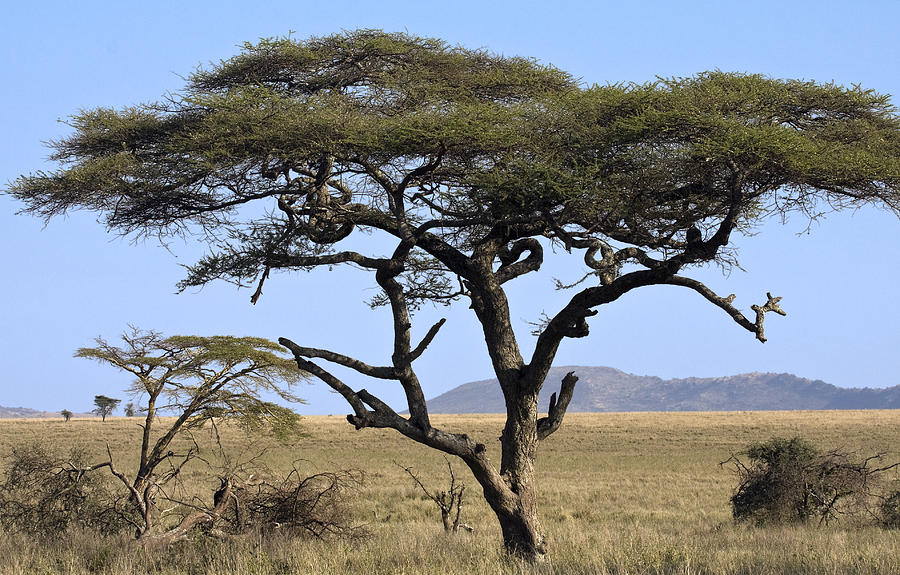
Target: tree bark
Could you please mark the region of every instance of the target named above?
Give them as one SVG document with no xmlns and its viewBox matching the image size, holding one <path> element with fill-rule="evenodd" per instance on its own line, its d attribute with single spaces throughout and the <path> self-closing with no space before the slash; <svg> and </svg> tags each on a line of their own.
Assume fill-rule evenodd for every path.
<svg viewBox="0 0 900 575">
<path fill-rule="evenodd" d="M 501 527 L 505 549 L 508 554 L 529 563 L 539 563 L 544 561 L 547 553 L 547 547 L 538 518 L 536 510 L 519 509 L 510 514 L 498 514 L 498 519 Z"/>
<path fill-rule="evenodd" d="M 502 453 L 500 474 L 509 489 L 515 495 L 513 507 L 497 513 L 503 534 L 505 549 L 511 554 L 531 562 L 541 561 L 547 552 L 546 541 L 538 518 L 537 497 L 535 481 L 535 464 L 538 439 L 537 419 L 538 412 L 537 393 L 517 392 L 507 393 L 507 420 L 501 440 Z"/>
<path fill-rule="evenodd" d="M 547 552 L 547 544 L 538 518 L 536 492 L 533 474 L 533 466 L 526 466 L 516 472 L 504 474 L 497 473 L 496 468 L 491 465 L 482 451 L 473 457 L 462 457 L 483 489 L 483 496 L 496 515 L 501 528 L 505 550 L 509 555 L 530 563 L 535 563 L 543 561 Z"/>
</svg>

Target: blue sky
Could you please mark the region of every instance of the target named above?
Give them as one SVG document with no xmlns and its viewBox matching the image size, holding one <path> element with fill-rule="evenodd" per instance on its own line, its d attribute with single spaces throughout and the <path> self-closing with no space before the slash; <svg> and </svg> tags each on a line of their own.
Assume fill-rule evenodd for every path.
<svg viewBox="0 0 900 575">
<path fill-rule="evenodd" d="M 509 55 L 530 56 L 568 71 L 588 83 L 640 82 L 716 69 L 860 85 L 900 97 L 900 46 L 895 27 L 900 18 L 900 0 L 864 2 L 509 2 L 505 1 L 411 2 L 169 2 L 139 3 L 68 2 L 14 3 L 5 6 L 0 28 L 0 126 L 0 188 L 21 174 L 49 168 L 44 142 L 67 134 L 63 119 L 81 109 L 139 104 L 180 89 L 183 77 L 198 66 L 234 55 L 242 42 L 291 33 L 298 39 L 358 28 L 403 31 Z M 106 232 L 89 213 L 73 213 L 48 224 L 15 213 L 20 206 L 0 195 L 0 302 L 0 405 L 85 411 L 98 393 L 120 397 L 129 380 L 122 374 L 71 355 L 98 335 L 114 339 L 129 323 L 170 333 L 286 336 L 301 344 L 331 348 L 380 365 L 389 360 L 388 317 L 362 303 L 373 293 L 373 280 L 350 270 L 273 276 L 257 306 L 249 305 L 250 292 L 224 284 L 175 295 L 182 268 L 204 251 L 200 245 L 175 241 L 165 249 L 152 242 L 135 243 Z M 833 215 L 804 233 L 808 223 L 800 219 L 764 224 L 756 236 L 737 239 L 743 269 L 724 277 L 716 268 L 695 273 L 721 294 L 735 293 L 741 309 L 764 301 L 766 290 L 782 297 L 787 318 L 769 316 L 764 346 L 693 292 L 674 287 L 646 288 L 600 309 L 588 339 L 566 341 L 555 365 L 608 365 L 633 373 L 666 377 L 717 376 L 753 371 L 787 372 L 844 386 L 884 386 L 900 384 L 900 301 L 894 296 L 900 279 L 900 222 L 893 214 L 864 210 Z M 470 380 L 492 376 L 478 326 L 464 304 L 452 308 L 424 309 L 417 318 L 419 335 L 440 316 L 449 321 L 417 366 L 428 398 Z M 532 344 L 527 321 L 557 310 L 564 300 L 552 287 L 552 276 L 568 281 L 581 277 L 577 257 L 549 262 L 547 272 L 522 280 L 512 291 L 513 316 L 525 350 Z M 298 390 L 309 402 L 303 413 L 347 413 L 341 400 L 318 383 Z M 395 405 L 402 395 L 388 385 L 345 374 L 348 383 L 379 393 Z"/>
</svg>

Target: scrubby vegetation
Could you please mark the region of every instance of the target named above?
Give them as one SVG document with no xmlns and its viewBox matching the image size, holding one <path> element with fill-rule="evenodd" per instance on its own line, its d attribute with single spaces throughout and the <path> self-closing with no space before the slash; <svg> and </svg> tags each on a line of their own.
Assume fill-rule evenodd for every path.
<svg viewBox="0 0 900 575">
<path fill-rule="evenodd" d="M 900 489 L 896 489 L 885 496 L 879 508 L 879 513 L 878 517 L 883 527 L 891 529 L 900 529 Z"/>
<path fill-rule="evenodd" d="M 162 527 L 159 535 L 138 538 L 142 545 L 166 546 L 188 538 L 208 536 L 225 540 L 247 535 L 269 534 L 278 530 L 289 536 L 324 538 L 330 536 L 353 538 L 366 531 L 354 523 L 348 507 L 348 497 L 362 485 L 363 474 L 354 471 L 320 472 L 305 476 L 295 463 L 289 472 L 274 471 L 259 462 L 234 463 L 225 452 L 217 429 L 212 429 L 221 460 L 215 463 L 202 450 L 194 436 L 187 440 L 193 444 L 194 455 L 171 466 L 167 473 L 174 480 L 176 476 L 192 476 L 188 482 L 180 479 L 167 489 L 168 479 L 157 485 L 152 495 L 154 510 L 150 518 L 144 518 L 134 500 L 134 493 L 110 474 L 96 472 L 109 466 L 108 462 L 89 466 L 86 451 L 74 448 L 64 453 L 41 442 L 31 442 L 13 447 L 0 473 L 0 529 L 46 542 L 64 540 L 73 533 L 126 536 L 148 524 Z M 217 467 L 220 473 L 211 477 L 208 471 Z M 210 483 L 217 476 L 219 483 L 215 490 Z"/>
<path fill-rule="evenodd" d="M 91 473 L 84 450 L 73 448 L 64 454 L 40 442 L 30 442 L 13 447 L 5 460 L 0 481 L 0 527 L 9 532 L 19 533 L 45 540 L 58 539 L 75 530 L 90 530 L 107 534 L 123 530 L 128 524 L 122 515 L 119 502 L 108 476 Z"/>
<path fill-rule="evenodd" d="M 758 527 L 748 522 L 734 522 L 729 501 L 736 484 L 732 471 L 717 464 L 752 443 L 774 436 L 806 438 L 816 446 L 840 446 L 850 453 L 871 453 L 900 443 L 900 411 L 775 413 L 567 414 L 565 426 L 544 444 L 536 475 L 544 493 L 539 503 L 552 547 L 553 562 L 535 569 L 535 573 L 586 574 L 772 575 L 785 573 L 878 575 L 900 573 L 900 531 L 838 519 L 820 527 L 814 522 Z M 467 499 L 462 514 L 475 533 L 445 534 L 434 505 L 401 467 L 410 466 L 429 489 L 447 485 L 447 463 L 440 455 L 386 431 L 355 432 L 342 417 L 305 417 L 309 435 L 285 446 L 270 440 L 251 442 L 238 426 L 221 426 L 223 448 L 237 459 L 263 452 L 251 465 L 284 475 L 296 467 L 305 476 L 346 467 L 366 470 L 365 484 L 346 493 L 344 517 L 367 530 L 364 537 L 322 539 L 285 533 L 283 528 L 262 529 L 225 541 L 198 534 L 166 548 L 141 548 L 129 543 L 130 536 L 102 535 L 72 528 L 55 541 L 39 542 L 21 533 L 0 532 L 0 573 L 14 575 L 27 573 L 137 575 L 238 573 L 259 575 L 292 574 L 520 574 L 523 570 L 500 551 L 501 534 L 490 509 L 480 498 Z M 98 419 L 0 421 L 0 453 L 8 453 L 13 445 L 42 438 L 51 445 L 64 445 L 77 437 L 92 460 L 104 454 L 107 440 L 117 460 L 139 447 L 132 420 L 112 416 L 104 425 Z M 499 454 L 496 438 L 503 424 L 502 416 L 433 416 L 442 427 L 469 430 L 489 447 L 492 459 Z M 184 468 L 186 484 L 209 496 L 218 486 L 217 478 L 210 482 L 205 467 L 196 461 Z M 220 465 L 210 433 L 198 433 L 195 438 L 214 465 Z M 470 483 L 469 471 L 455 468 L 459 481 Z M 887 472 L 885 488 L 898 478 L 897 469 Z"/>
<path fill-rule="evenodd" d="M 884 464 L 883 453 L 860 458 L 839 450 L 825 452 L 810 442 L 800 437 L 786 438 L 774 437 L 766 441 L 751 444 L 745 451 L 730 458 L 724 463 L 732 463 L 741 482 L 731 498 L 733 514 L 737 520 L 752 520 L 758 524 L 805 522 L 816 518 L 821 525 L 841 515 L 847 514 L 856 516 L 873 515 L 873 500 L 880 497 L 879 484 L 885 473 L 899 464 Z M 890 496 L 881 505 L 890 508 Z"/>
</svg>

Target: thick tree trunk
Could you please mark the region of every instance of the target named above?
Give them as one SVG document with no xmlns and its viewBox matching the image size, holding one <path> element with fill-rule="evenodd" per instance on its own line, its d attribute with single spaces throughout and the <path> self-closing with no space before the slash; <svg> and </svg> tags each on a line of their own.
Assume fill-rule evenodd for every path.
<svg viewBox="0 0 900 575">
<path fill-rule="evenodd" d="M 530 563 L 542 562 L 546 558 L 547 547 L 537 515 L 536 509 L 518 509 L 512 514 L 498 514 L 498 519 L 501 526 L 505 549 L 508 554 Z"/>
<path fill-rule="evenodd" d="M 488 351 L 505 399 L 507 416 L 501 439 L 502 451 L 499 479 L 502 484 L 499 488 L 491 488 L 480 478 L 486 499 L 496 514 L 502 530 L 505 550 L 511 555 L 529 562 L 541 562 L 547 553 L 547 545 L 538 517 L 534 469 L 538 440 L 538 393 L 541 387 L 528 377 L 527 368 L 522 358 L 510 318 L 508 302 L 496 275 L 489 271 L 495 256 L 488 250 L 489 256 L 482 261 L 483 280 L 471 288 L 473 307 L 482 326 Z"/>
<path fill-rule="evenodd" d="M 537 426 L 537 393 L 520 394 L 518 401 L 508 396 L 507 420 L 502 437 L 502 458 L 500 474 L 469 466 L 484 489 L 484 497 L 494 511 L 501 527 L 505 549 L 510 555 L 531 563 L 542 562 L 549 551 L 539 519 L 534 469 L 535 458 L 538 441 Z"/>
<path fill-rule="evenodd" d="M 485 466 L 480 462 L 467 461 L 475 476 L 483 488 L 484 497 L 495 513 L 501 527 L 505 550 L 512 556 L 533 563 L 543 561 L 547 552 L 547 545 L 538 517 L 536 502 L 536 493 L 533 477 L 519 476 L 512 482 L 509 477 L 499 475 L 494 468 Z"/>
<path fill-rule="evenodd" d="M 450 511 L 451 510 L 442 508 L 441 511 L 441 515 L 443 527 L 446 532 L 450 532 L 454 531 L 454 527 Z"/>
<path fill-rule="evenodd" d="M 502 438 L 501 477 L 515 496 L 513 508 L 497 515 L 503 532 L 505 549 L 512 554 L 532 562 L 542 560 L 547 551 L 544 535 L 538 518 L 537 499 L 534 470 L 538 440 L 537 423 L 538 418 L 537 393 L 525 393 L 518 387 L 522 384 L 521 380 L 513 384 L 507 383 L 507 419 Z"/>
</svg>

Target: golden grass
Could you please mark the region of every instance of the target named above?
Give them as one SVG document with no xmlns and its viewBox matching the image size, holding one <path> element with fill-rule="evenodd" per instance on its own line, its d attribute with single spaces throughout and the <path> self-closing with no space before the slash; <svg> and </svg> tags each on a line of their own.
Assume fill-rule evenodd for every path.
<svg viewBox="0 0 900 575">
<path fill-rule="evenodd" d="M 223 439 L 233 453 L 268 449 L 263 459 L 270 467 L 285 469 L 296 459 L 306 472 L 351 468 L 366 471 L 366 484 L 352 503 L 356 521 L 367 524 L 370 536 L 357 541 L 322 541 L 280 538 L 223 543 L 199 539 L 164 551 L 142 552 L 115 540 L 74 533 L 49 547 L 0 533 L 0 574 L 27 573 L 193 573 L 279 574 L 284 573 L 546 573 L 648 574 L 900 574 L 900 533 L 841 522 L 821 529 L 813 526 L 760 528 L 732 523 L 728 501 L 736 480 L 732 473 L 717 464 L 749 443 L 776 435 L 804 437 L 821 446 L 868 454 L 900 447 L 900 411 L 846 411 L 836 412 L 569 414 L 560 430 L 541 445 L 537 465 L 542 519 L 551 544 L 551 563 L 530 570 L 502 555 L 499 527 L 467 470 L 454 461 L 454 467 L 468 487 L 463 519 L 475 527 L 475 534 L 444 535 L 437 509 L 394 462 L 413 468 L 429 488 L 446 488 L 446 465 L 440 454 L 386 430 L 355 430 L 340 416 L 305 417 L 307 435 L 288 447 L 260 441 L 250 448 L 240 429 L 224 428 Z M 0 454 L 20 442 L 39 439 L 58 445 L 79 444 L 101 457 L 109 440 L 120 468 L 126 468 L 137 446 L 137 419 L 113 418 L 104 423 L 93 420 L 0 420 Z M 433 416 L 435 426 L 467 433 L 497 450 L 502 417 L 493 415 Z M 215 450 L 203 431 L 197 436 L 208 453 Z M 203 477 L 203 469 L 194 468 L 194 477 Z"/>
</svg>

